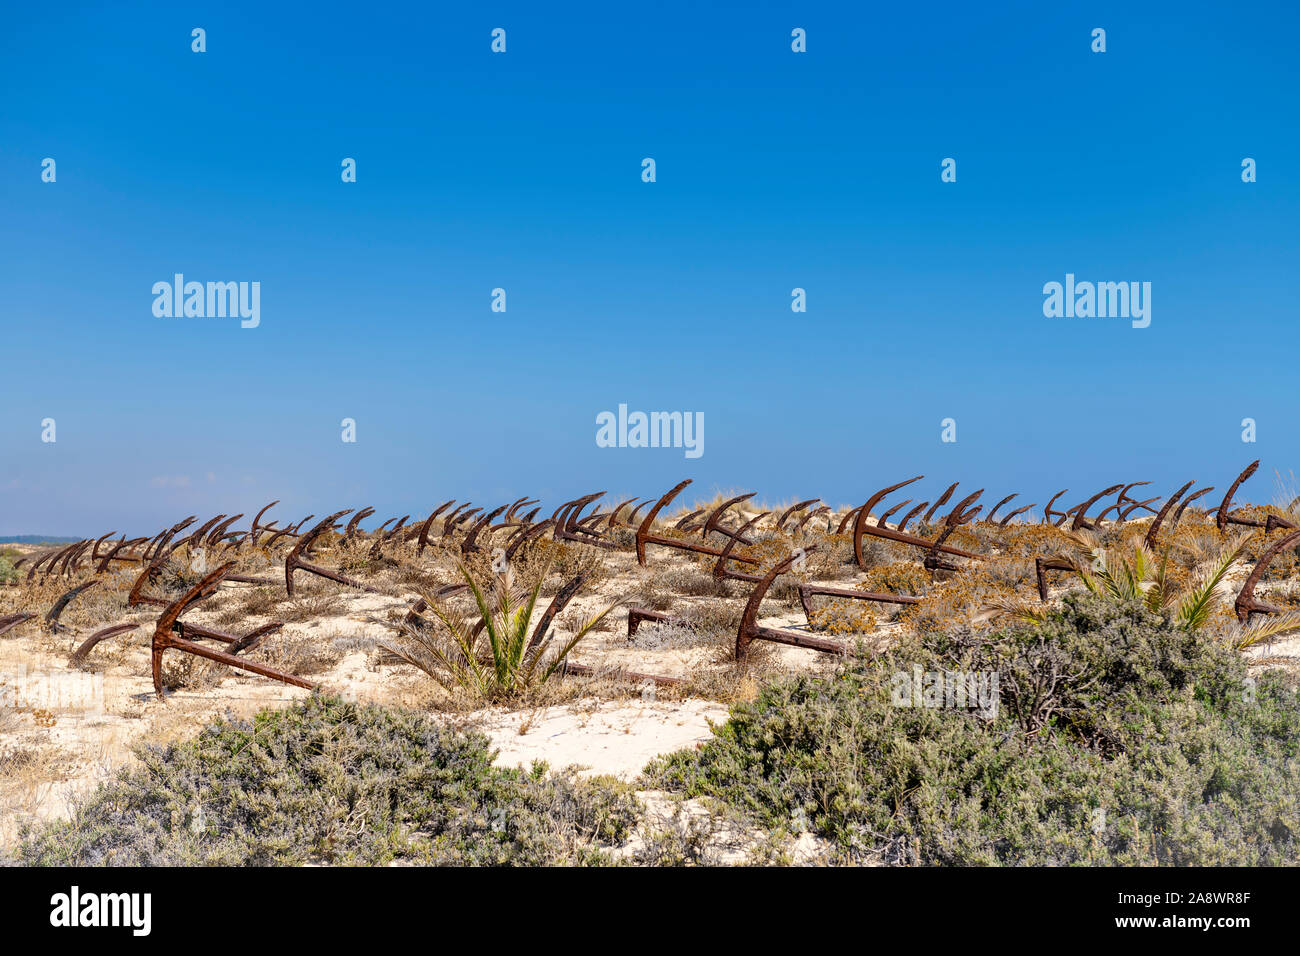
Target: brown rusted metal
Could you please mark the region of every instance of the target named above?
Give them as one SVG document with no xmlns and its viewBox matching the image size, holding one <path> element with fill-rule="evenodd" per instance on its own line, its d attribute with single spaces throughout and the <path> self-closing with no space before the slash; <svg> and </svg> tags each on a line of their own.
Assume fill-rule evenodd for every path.
<svg viewBox="0 0 1300 956">
<path fill-rule="evenodd" d="M 505 559 L 508 563 L 513 560 L 515 553 L 528 541 L 543 534 L 554 522 L 549 518 L 535 524 L 520 529 L 513 541 L 507 543 L 505 551 Z"/>
<path fill-rule="evenodd" d="M 1098 525 L 1103 521 L 1110 511 L 1114 510 L 1117 515 L 1116 524 L 1122 524 L 1137 507 L 1145 507 L 1153 501 L 1158 500 L 1158 497 L 1139 502 L 1128 494 L 1132 488 L 1142 486 L 1150 485 L 1151 481 L 1139 481 L 1124 485 L 1120 491 L 1115 502 L 1098 515 L 1095 520 Z M 1154 514 L 1156 509 L 1146 508 Z M 1126 504 L 1133 506 L 1125 508 Z"/>
<path fill-rule="evenodd" d="M 893 515 L 915 499 L 907 498 L 888 509 L 878 518 L 876 522 L 878 526 L 884 525 Z"/>
<path fill-rule="evenodd" d="M 1254 594 L 1254 590 L 1263 574 L 1273 559 L 1284 550 L 1300 546 L 1300 529 L 1280 538 L 1262 554 L 1244 583 L 1235 601 L 1234 608 L 1239 621 L 1244 624 L 1248 622 L 1251 615 L 1259 613 L 1277 613 L 1279 608 L 1259 601 Z"/>
<path fill-rule="evenodd" d="M 1118 495 L 1117 502 L 1121 506 L 1127 502 L 1131 502 L 1136 501 L 1128 493 L 1135 487 L 1150 485 L 1152 482 L 1148 480 L 1146 481 L 1133 482 L 1124 486 Z"/>
<path fill-rule="evenodd" d="M 913 518 L 931 503 L 928 501 L 924 501 L 913 507 L 903 518 L 898 524 L 897 531 L 905 531 L 907 526 Z"/>
<path fill-rule="evenodd" d="M 48 565 L 42 579 L 47 580 L 51 574 L 60 577 L 70 573 L 74 559 L 78 559 L 82 552 L 91 545 L 89 541 L 78 541 L 64 550 L 61 557 L 51 561 Z"/>
<path fill-rule="evenodd" d="M 141 554 L 141 562 L 146 564 L 152 559 L 151 554 L 158 544 L 168 533 L 166 528 L 157 535 L 149 539 L 148 543 L 143 548 Z"/>
<path fill-rule="evenodd" d="M 646 544 L 652 544 L 719 557 L 723 552 L 718 549 L 662 536 L 651 534 L 650 530 L 655 518 L 661 509 L 669 503 L 690 483 L 692 479 L 685 479 L 659 499 L 639 526 L 636 535 L 636 550 L 638 561 L 643 567 L 646 562 Z M 732 555 L 731 560 L 758 565 L 758 560 L 739 555 Z"/>
<path fill-rule="evenodd" d="M 1224 531 L 1229 523 L 1253 527 L 1261 527 L 1263 523 L 1253 519 L 1245 519 L 1234 516 L 1231 512 L 1232 501 L 1235 493 L 1243 482 L 1249 479 L 1258 469 L 1260 461 L 1256 460 L 1244 469 L 1230 487 L 1218 508 L 1216 523 L 1220 531 Z"/>
<path fill-rule="evenodd" d="M 583 532 L 598 538 L 600 533 L 580 528 L 580 520 L 585 521 L 581 513 L 589 506 L 600 500 L 606 492 L 602 491 L 596 493 L 588 494 L 574 501 L 572 507 L 568 510 L 564 525 L 564 531 L 571 533 Z M 599 516 L 597 512 L 593 512 L 593 516 Z"/>
<path fill-rule="evenodd" d="M 396 524 L 390 529 L 385 532 L 383 526 L 375 532 L 371 546 L 368 552 L 368 557 L 373 560 L 381 559 L 383 552 L 383 547 L 400 534 L 410 516 L 409 514 L 395 520 Z M 385 526 L 389 523 L 384 521 Z"/>
<path fill-rule="evenodd" d="M 676 497 L 685 487 L 691 483 L 691 479 L 686 479 L 664 494 L 653 507 L 639 526 L 636 535 L 636 550 L 638 561 L 643 567 L 646 563 L 646 557 L 645 550 L 646 544 L 651 542 L 650 529 L 658 512 Z M 676 546 L 681 543 L 674 541 L 672 546 Z M 641 505 L 637 509 L 638 513 Z"/>
<path fill-rule="evenodd" d="M 111 637 L 138 629 L 139 625 L 131 623 L 122 623 L 99 630 L 86 639 L 74 652 L 69 659 L 69 666 L 80 668 L 90 653 L 100 642 Z"/>
<path fill-rule="evenodd" d="M 870 511 L 876 504 L 890 493 L 909 484 L 922 479 L 924 475 L 918 475 L 913 478 L 881 489 L 874 494 L 861 506 L 855 510 L 854 515 L 853 535 L 855 552 L 855 557 L 860 567 L 864 566 L 863 562 L 861 542 L 866 524 L 870 517 Z M 877 521 L 877 527 L 881 527 L 883 522 Z M 843 520 L 839 528 L 845 527 Z"/>
<path fill-rule="evenodd" d="M 1166 517 L 1171 509 L 1186 492 L 1195 484 L 1195 479 L 1186 483 L 1165 501 L 1148 528 L 1144 540 L 1146 547 L 1155 549 L 1160 529 Z"/>
<path fill-rule="evenodd" d="M 407 514 L 400 518 L 391 530 L 390 530 L 381 539 L 384 544 L 400 535 L 411 515 Z"/>
<path fill-rule="evenodd" d="M 1266 516 L 1265 527 L 1265 533 L 1267 534 L 1278 528 L 1285 528 L 1296 529 L 1300 526 L 1288 519 L 1270 513 Z"/>
<path fill-rule="evenodd" d="M 1060 512 L 1053 510 L 1053 504 L 1070 490 L 1067 488 L 1062 490 L 1052 497 L 1045 507 L 1044 514 L 1043 523 L 1046 524 L 1050 523 L 1058 527 L 1064 521 L 1067 516 L 1066 512 Z M 1059 521 L 1053 521 L 1052 518 L 1057 515 L 1061 516 Z"/>
<path fill-rule="evenodd" d="M 618 519 L 618 517 L 624 507 L 628 506 L 638 499 L 632 498 L 619 503 L 609 514 L 606 527 L 609 529 L 622 526 L 622 524 Z"/>
<path fill-rule="evenodd" d="M 203 524 L 194 532 L 186 538 L 176 543 L 172 549 L 173 551 L 184 545 L 188 545 L 192 550 L 202 545 L 205 537 L 210 530 L 218 525 L 226 516 L 225 514 L 219 514 Z"/>
<path fill-rule="evenodd" d="M 66 547 L 40 554 L 29 568 L 25 579 L 27 583 L 31 583 L 38 569 L 44 564 L 62 554 L 66 551 Z"/>
<path fill-rule="evenodd" d="M 101 574 L 105 572 L 111 563 L 126 545 L 126 540 L 124 536 L 117 542 L 100 558 L 95 570 L 95 574 Z"/>
<path fill-rule="evenodd" d="M 1118 484 L 1104 489 L 1071 510 L 1076 514 L 1071 526 L 1071 530 L 1078 530 L 1087 525 L 1086 514 L 1089 507 L 1102 498 L 1119 490 L 1124 485 Z"/>
<path fill-rule="evenodd" d="M 928 524 L 934 515 L 952 496 L 960 482 L 955 482 L 949 486 L 937 501 L 932 506 L 922 519 L 923 523 Z"/>
<path fill-rule="evenodd" d="M 180 616 L 196 601 L 215 592 L 224 576 L 236 565 L 232 560 L 220 566 L 206 576 L 180 598 L 166 607 L 155 626 L 151 654 L 153 684 L 158 697 L 162 698 L 162 663 L 164 651 L 174 649 L 238 669 L 264 676 L 292 685 L 311 689 L 317 685 L 303 679 L 225 652 L 212 650 L 172 632 Z M 332 517 L 348 513 L 350 509 Z"/>
<path fill-rule="evenodd" d="M 1056 557 L 1040 557 L 1035 558 L 1035 570 L 1038 589 L 1041 601 L 1046 601 L 1048 596 L 1048 587 L 1047 572 L 1053 570 L 1076 571 L 1076 566 L 1064 558 Z"/>
<path fill-rule="evenodd" d="M 855 538 L 857 535 L 857 524 L 869 520 L 871 510 L 890 493 L 924 478 L 924 475 L 919 475 L 909 479 L 880 489 L 863 504 L 855 517 Z M 880 520 L 876 524 L 880 526 Z"/>
<path fill-rule="evenodd" d="M 441 538 L 450 538 L 460 525 L 482 511 L 482 507 L 474 507 L 467 510 L 456 509 L 459 514 L 453 512 L 445 521 Z"/>
<path fill-rule="evenodd" d="M 629 518 L 627 524 L 628 527 L 634 527 L 638 526 L 640 511 L 644 508 L 653 504 L 655 499 L 649 498 L 635 506 Z"/>
<path fill-rule="evenodd" d="M 275 580 L 256 576 L 231 574 L 226 577 L 224 581 L 251 584 L 262 586 L 272 586 L 277 583 Z"/>
<path fill-rule="evenodd" d="M 243 652 L 250 652 L 254 650 L 269 636 L 280 631 L 284 627 L 284 622 L 271 622 L 267 624 L 257 628 L 241 638 L 229 647 L 229 653 L 238 655 Z"/>
<path fill-rule="evenodd" d="M 720 523 L 723 516 L 728 509 L 734 505 L 754 497 L 755 492 L 751 492 L 728 499 L 720 504 L 710 515 L 701 533 L 701 538 L 707 540 L 709 534 L 716 532 L 731 537 L 735 534 Z M 753 544 L 751 540 L 741 540 L 741 544 Z"/>
<path fill-rule="evenodd" d="M 1006 527 L 1011 520 L 1035 507 L 1037 503 L 1033 503 L 1019 508 L 1009 513 L 998 523 L 999 527 Z"/>
<path fill-rule="evenodd" d="M 1018 496 L 1018 493 L 1012 493 L 997 502 L 990 510 L 984 520 L 992 524 L 995 519 L 997 511 L 1003 506 Z"/>
<path fill-rule="evenodd" d="M 168 603 L 166 599 L 144 594 L 143 590 L 145 586 L 157 573 L 165 560 L 166 556 L 161 554 L 145 565 L 133 584 L 128 596 L 127 604 L 131 607 L 146 604 L 166 607 Z"/>
<path fill-rule="evenodd" d="M 1093 519 L 1093 523 L 1098 526 L 1105 520 L 1111 511 L 1115 511 L 1118 515 L 1122 506 L 1121 502 L 1118 501 L 1108 506 Z"/>
<path fill-rule="evenodd" d="M 924 549 L 931 549 L 934 545 L 933 541 L 889 529 L 866 525 L 863 529 L 865 534 L 890 540 Z M 937 549 L 942 553 L 979 560 L 985 560 L 982 555 L 946 545 L 942 545 Z M 855 542 L 855 557 L 860 545 L 860 540 Z M 859 567 L 865 567 L 864 563 L 860 563 Z"/>
<path fill-rule="evenodd" d="M 59 570 L 59 565 L 66 562 L 73 552 L 83 542 L 79 541 L 68 545 L 62 549 L 46 564 L 46 568 L 42 578 L 47 579 L 52 574 Z"/>
<path fill-rule="evenodd" d="M 827 525 L 825 530 L 829 533 L 831 521 L 831 507 L 822 505 L 814 509 L 807 511 L 796 526 L 796 531 L 802 534 L 805 525 L 813 519 L 825 515 L 827 518 Z"/>
<path fill-rule="evenodd" d="M 90 562 L 95 562 L 100 560 L 99 548 L 102 543 L 113 535 L 118 532 L 112 530 L 95 541 L 90 558 Z"/>
<path fill-rule="evenodd" d="M 642 622 L 649 621 L 656 623 L 680 623 L 684 625 L 686 621 L 677 621 L 667 613 L 639 607 L 633 606 L 628 608 L 627 633 L 628 638 L 634 636 Z"/>
<path fill-rule="evenodd" d="M 93 542 L 87 540 L 80 545 L 65 561 L 61 573 L 65 573 L 70 576 L 78 570 L 85 555 L 90 548 Z"/>
<path fill-rule="evenodd" d="M 281 501 L 277 498 L 265 506 L 256 514 L 251 523 L 250 530 L 251 540 L 255 546 L 258 536 L 258 532 L 262 529 L 261 520 L 269 510 Z"/>
<path fill-rule="evenodd" d="M 343 536 L 344 540 L 349 542 L 355 537 L 358 532 L 360 522 L 375 513 L 375 508 L 367 506 L 355 512 L 346 525 Z"/>
<path fill-rule="evenodd" d="M 57 631 L 59 627 L 58 618 L 72 601 L 83 593 L 96 587 L 101 583 L 98 579 L 92 579 L 67 591 L 53 605 L 45 617 L 45 624 Z"/>
<path fill-rule="evenodd" d="M 1175 512 L 1172 520 L 1171 529 L 1176 529 L 1182 517 L 1183 513 L 1192 502 L 1214 490 L 1214 486 L 1210 486 L 1206 488 L 1195 492 L 1185 499 Z"/>
<path fill-rule="evenodd" d="M 16 613 L 4 616 L 0 616 L 0 636 L 23 623 L 36 617 L 34 613 Z"/>
<path fill-rule="evenodd" d="M 944 542 L 963 524 L 973 520 L 983 506 L 976 506 L 969 509 L 965 508 L 966 501 L 973 500 L 973 496 L 968 496 L 967 500 L 958 504 L 942 523 L 942 529 L 930 547 L 923 561 L 923 566 L 932 573 L 941 570 L 951 572 L 961 571 L 961 567 L 942 560 L 939 556 L 939 549 L 944 546 Z"/>
<path fill-rule="evenodd" d="M 600 522 L 608 517 L 608 514 L 603 512 L 594 512 L 594 513 L 573 522 L 575 529 L 584 533 L 597 537 L 603 537 L 597 529 Z"/>
<path fill-rule="evenodd" d="M 562 527 L 567 518 L 568 513 L 577 503 L 581 499 L 572 499 L 561 503 L 555 510 L 551 517 L 555 527 Z"/>
<path fill-rule="evenodd" d="M 266 541 L 262 547 L 269 552 L 275 542 L 282 537 L 291 537 L 295 535 L 291 527 L 287 527 L 282 529 L 276 529 Z"/>
<path fill-rule="evenodd" d="M 368 585 L 340 573 L 306 561 L 299 558 L 292 563 L 292 571 L 286 558 L 286 580 L 292 581 L 291 575 L 293 571 L 301 570 L 357 589 L 367 593 L 384 593 L 379 589 Z M 292 590 L 288 596 L 292 597 Z"/>
<path fill-rule="evenodd" d="M 242 512 L 219 523 L 208 535 L 205 540 L 206 545 L 210 547 L 215 545 L 227 532 L 231 526 L 240 518 L 244 516 Z"/>
<path fill-rule="evenodd" d="M 797 588 L 806 617 L 811 621 L 812 611 L 811 597 L 822 596 L 907 605 L 915 605 L 920 603 L 920 599 L 914 596 L 880 593 L 807 583 L 801 583 Z"/>
<path fill-rule="evenodd" d="M 557 510 L 554 528 L 554 539 L 562 541 L 572 541 L 600 547 L 611 548 L 616 547 L 613 543 L 603 540 L 599 532 L 580 526 L 578 520 L 581 513 L 586 507 L 601 498 L 606 492 L 600 492 L 589 494 L 566 503 Z"/>
<path fill-rule="evenodd" d="M 779 532 L 784 531 L 784 526 L 787 519 L 793 514 L 803 510 L 814 504 L 818 503 L 821 499 L 815 498 L 797 502 L 782 512 L 775 523 L 775 529 Z"/>
<path fill-rule="evenodd" d="M 797 550 L 781 561 L 773 565 L 756 583 L 746 605 L 738 628 L 735 649 L 736 660 L 744 660 L 753 641 L 761 640 L 814 650 L 826 653 L 845 654 L 849 646 L 843 643 L 794 632 L 759 626 L 756 621 L 760 604 L 777 576 L 788 571 L 795 561 L 816 549 L 814 545 L 807 548 Z"/>
<path fill-rule="evenodd" d="M 549 639 L 548 632 L 556 616 L 562 611 L 585 584 L 590 572 L 583 572 L 576 576 L 564 585 L 554 597 L 535 627 L 528 644 L 528 650 L 539 645 L 544 647 Z"/>
<path fill-rule="evenodd" d="M 244 543 L 251 538 L 251 531 L 244 532 L 232 532 L 226 533 L 223 537 L 222 552 L 233 549 L 236 553 L 242 548 Z"/>
<path fill-rule="evenodd" d="M 982 510 L 982 506 L 973 509 L 969 507 L 982 495 L 984 489 L 979 489 L 958 502 L 940 524 L 946 526 L 954 526 L 967 523 L 972 520 L 979 510 Z"/>
<path fill-rule="evenodd" d="M 1118 513 L 1116 524 L 1123 524 L 1133 512 L 1139 509 L 1143 509 L 1152 513 L 1156 513 L 1156 509 L 1149 507 L 1152 503 L 1159 500 L 1158 496 L 1141 501 L 1135 501 Z"/>
<path fill-rule="evenodd" d="M 743 540 L 743 533 L 771 512 L 763 512 L 753 517 L 737 530 L 737 534 L 729 538 L 727 543 L 714 565 L 713 575 L 717 580 L 730 579 L 746 581 L 752 583 L 757 582 L 758 576 L 732 571 L 726 567 L 726 562 L 730 557 L 733 548 Z"/>
<path fill-rule="evenodd" d="M 857 516 L 861 510 L 861 505 L 850 510 L 843 515 L 836 530 L 836 535 L 840 535 L 845 534 L 851 522 L 855 521 Z"/>
<path fill-rule="evenodd" d="M 607 676 L 611 679 L 618 679 L 636 683 L 644 683 L 649 682 L 663 686 L 680 686 L 688 682 L 684 679 L 624 670 L 619 668 L 599 669 L 586 665 L 570 661 L 566 658 L 565 662 L 556 670 L 560 677 L 571 674 L 577 676 Z"/>
<path fill-rule="evenodd" d="M 146 538 L 120 540 L 114 543 L 113 547 L 106 553 L 95 570 L 95 574 L 101 574 L 108 570 L 111 562 L 115 561 L 129 563 L 141 563 L 142 559 L 140 555 L 135 553 L 120 553 L 127 549 L 132 549 L 150 540 Z"/>
<path fill-rule="evenodd" d="M 326 532 L 335 528 L 337 519 L 347 514 L 351 513 L 352 509 L 344 509 L 324 518 L 298 540 L 285 559 L 284 566 L 287 597 L 293 598 L 294 592 L 294 574 L 299 569 L 371 593 L 382 593 L 376 589 L 341 574 L 303 560 L 303 555 L 308 553 L 316 539 Z"/>
<path fill-rule="evenodd" d="M 505 515 L 506 520 L 514 520 L 519 511 L 532 504 L 537 504 L 540 499 L 532 499 L 525 496 L 512 503 Z"/>
<path fill-rule="evenodd" d="M 480 550 L 476 541 L 478 536 L 486 526 L 499 515 L 506 510 L 508 506 L 503 505 L 480 518 L 471 529 L 461 544 L 461 550 L 464 555 Z"/>
<path fill-rule="evenodd" d="M 684 530 L 687 525 L 695 518 L 704 513 L 702 508 L 688 513 L 682 518 L 675 523 L 673 527 L 678 530 Z"/>
<path fill-rule="evenodd" d="M 161 556 L 164 549 L 175 536 L 187 528 L 197 519 L 197 515 L 192 515 L 169 528 L 165 529 L 149 542 L 141 556 L 141 564 L 148 564 Z"/>
<path fill-rule="evenodd" d="M 421 524 L 418 536 L 418 548 L 417 553 L 422 554 L 424 550 L 428 545 L 428 537 L 429 531 L 433 522 L 441 513 L 455 502 L 455 498 L 445 502 L 432 512 L 426 520 Z"/>
<path fill-rule="evenodd" d="M 866 520 L 867 512 L 865 508 L 860 509 L 854 525 L 853 542 L 855 560 L 859 568 L 867 568 L 863 545 L 863 536 L 869 535 L 927 549 L 936 549 L 946 554 L 983 560 L 981 556 L 964 550 L 945 545 L 883 527 L 869 525 Z M 975 492 L 956 507 L 962 507 L 981 492 Z M 955 507 L 949 518 L 958 513 Z"/>
</svg>

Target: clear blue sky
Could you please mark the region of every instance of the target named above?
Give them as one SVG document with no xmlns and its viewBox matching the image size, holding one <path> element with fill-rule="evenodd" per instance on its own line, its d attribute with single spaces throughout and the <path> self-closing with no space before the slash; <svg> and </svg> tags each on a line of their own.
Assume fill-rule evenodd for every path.
<svg viewBox="0 0 1300 956">
<path fill-rule="evenodd" d="M 265 3 L 8 4 L 0 37 L 0 533 L 145 533 L 186 514 L 249 511 L 277 497 L 284 517 L 370 504 L 385 516 L 425 512 L 451 496 L 490 506 L 529 493 L 552 505 L 588 490 L 647 496 L 692 476 L 695 490 L 750 489 L 771 500 L 813 496 L 857 504 L 881 485 L 925 472 L 924 497 L 952 481 L 1041 503 L 1066 485 L 1083 496 L 1113 481 L 1151 479 L 1162 494 L 1193 478 L 1222 487 L 1251 459 L 1264 460 L 1245 497 L 1271 500 L 1274 469 L 1300 468 L 1294 377 L 1300 213 L 1297 6 L 1111 3 L 286 5 Z M 151 286 L 180 272 L 189 279 L 261 282 L 261 327 L 241 330 L 238 320 L 155 318 Z M 1044 318 L 1042 286 L 1070 272 L 1082 279 L 1152 282 L 1152 322 Z M 618 407 L 703 412 L 706 450 L 597 448 L 595 416 Z M 358 160 L 358 183 L 340 182 L 342 157 Z M 940 183 L 942 158 L 958 160 L 958 182 Z M 507 29 L 507 54 L 489 51 L 492 28 Z M 507 289 L 508 312 L 489 311 L 492 288 Z M 1241 182 L 1242 158 L 1258 160 L 1258 183 Z M 808 312 L 790 312 L 792 288 L 807 289 Z M 1107 29 L 1107 53 L 1090 52 L 1092 28 Z M 207 30 L 207 53 L 191 53 L 191 28 Z M 940 442 L 942 418 L 956 418 L 958 442 Z M 790 51 L 792 28 L 807 30 L 808 53 Z M 657 160 L 657 183 L 641 182 L 642 157 Z M 357 420 L 357 443 L 340 441 L 342 418 Z M 40 442 L 43 418 L 57 420 L 57 443 Z M 1257 444 L 1240 441 L 1244 417 L 1257 420 Z M 57 160 L 57 182 L 41 182 L 42 158 Z"/>
</svg>

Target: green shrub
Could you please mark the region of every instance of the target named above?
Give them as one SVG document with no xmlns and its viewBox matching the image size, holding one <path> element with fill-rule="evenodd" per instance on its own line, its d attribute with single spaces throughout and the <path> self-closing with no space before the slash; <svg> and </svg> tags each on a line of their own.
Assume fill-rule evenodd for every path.
<svg viewBox="0 0 1300 956">
<path fill-rule="evenodd" d="M 609 861 L 596 844 L 622 842 L 637 818 L 638 808 L 628 789 L 614 782 L 548 774 L 540 763 L 530 772 L 494 767 L 486 737 L 448 730 L 424 715 L 317 695 L 286 710 L 267 710 L 248 721 L 219 721 L 209 725 L 193 741 L 138 750 L 143 768 L 125 772 L 91 796 L 70 820 L 25 833 L 18 851 L 20 862 L 30 865 L 263 865 L 315 863 L 380 864 L 396 861 L 442 864 L 595 864 Z"/>
<path fill-rule="evenodd" d="M 837 844 L 845 860 L 933 864 L 1294 864 L 1300 861 L 1300 701 L 1273 673 L 1251 681 L 1238 655 L 1135 604 L 1122 605 L 1078 593 L 1041 625 L 980 637 L 962 629 L 923 637 L 916 644 L 873 660 L 855 660 L 830 679 L 802 677 L 767 688 L 755 702 L 734 707 L 730 719 L 702 749 L 662 757 L 646 769 L 651 783 L 692 796 L 713 796 L 772 828 L 803 820 Z M 997 671 L 999 695 L 997 712 L 895 706 L 891 701 L 891 676 L 916 665 L 927 671 Z"/>
<path fill-rule="evenodd" d="M 10 550 L 0 550 L 0 584 L 7 584 L 16 582 L 18 579 L 18 573 L 13 564 L 13 559 L 17 553 Z"/>
</svg>

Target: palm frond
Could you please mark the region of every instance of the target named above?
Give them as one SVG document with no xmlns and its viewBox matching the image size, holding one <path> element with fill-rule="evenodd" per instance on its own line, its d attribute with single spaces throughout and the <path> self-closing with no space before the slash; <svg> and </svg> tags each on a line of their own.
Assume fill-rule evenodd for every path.
<svg viewBox="0 0 1300 956">
<path fill-rule="evenodd" d="M 1177 604 L 1175 619 L 1180 626 L 1190 630 L 1199 629 L 1208 621 L 1215 598 L 1221 595 L 1224 588 L 1224 577 L 1243 552 L 1250 535 L 1242 534 L 1230 540 L 1208 561 L 1207 565 L 1189 587 Z"/>
<path fill-rule="evenodd" d="M 584 621 L 570 638 L 553 657 L 549 665 L 540 677 L 542 681 L 547 680 L 564 661 L 577 644 L 611 612 L 619 605 L 619 601 L 609 605 Z"/>
<path fill-rule="evenodd" d="M 973 623 L 981 623 L 1003 617 L 1012 617 L 1027 623 L 1041 623 L 1047 619 L 1049 608 L 1043 604 L 1016 600 L 992 599 L 985 603 L 973 619 Z"/>
<path fill-rule="evenodd" d="M 1231 646 L 1238 650 L 1243 650 L 1260 644 L 1271 643 L 1276 637 L 1300 631 L 1300 610 L 1259 618 L 1249 625 L 1236 631 L 1230 640 Z"/>
</svg>

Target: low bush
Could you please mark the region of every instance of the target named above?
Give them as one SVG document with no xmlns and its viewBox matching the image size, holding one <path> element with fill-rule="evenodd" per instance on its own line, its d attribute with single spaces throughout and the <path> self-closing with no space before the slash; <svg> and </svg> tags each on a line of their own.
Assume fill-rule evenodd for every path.
<svg viewBox="0 0 1300 956">
<path fill-rule="evenodd" d="M 568 774 L 550 774 L 538 763 L 531 772 L 493 767 L 487 738 L 446 729 L 424 715 L 317 695 L 288 709 L 262 711 L 250 721 L 230 720 L 211 723 L 192 741 L 138 750 L 141 767 L 124 773 L 89 797 L 69 820 L 24 833 L 17 861 L 29 865 L 244 865 L 409 863 L 491 865 L 599 864 L 611 859 L 599 846 L 623 841 L 638 817 L 638 806 L 626 787 L 610 780 L 582 780 Z"/>
<path fill-rule="evenodd" d="M 650 783 L 691 796 L 710 796 L 745 812 L 769 829 L 804 820 L 836 843 L 844 860 L 917 864 L 1295 865 L 1300 859 L 1300 701 L 1275 673 L 1251 679 L 1240 656 L 1201 633 L 1179 627 L 1142 606 L 1076 593 L 1044 623 L 982 637 L 962 628 L 928 635 L 886 656 L 851 661 L 830 680 L 804 676 L 769 686 L 753 702 L 734 706 L 730 719 L 700 750 L 661 757 L 646 770 Z M 990 709 L 898 705 L 896 674 L 925 674 L 997 673 L 997 707 Z"/>
</svg>

